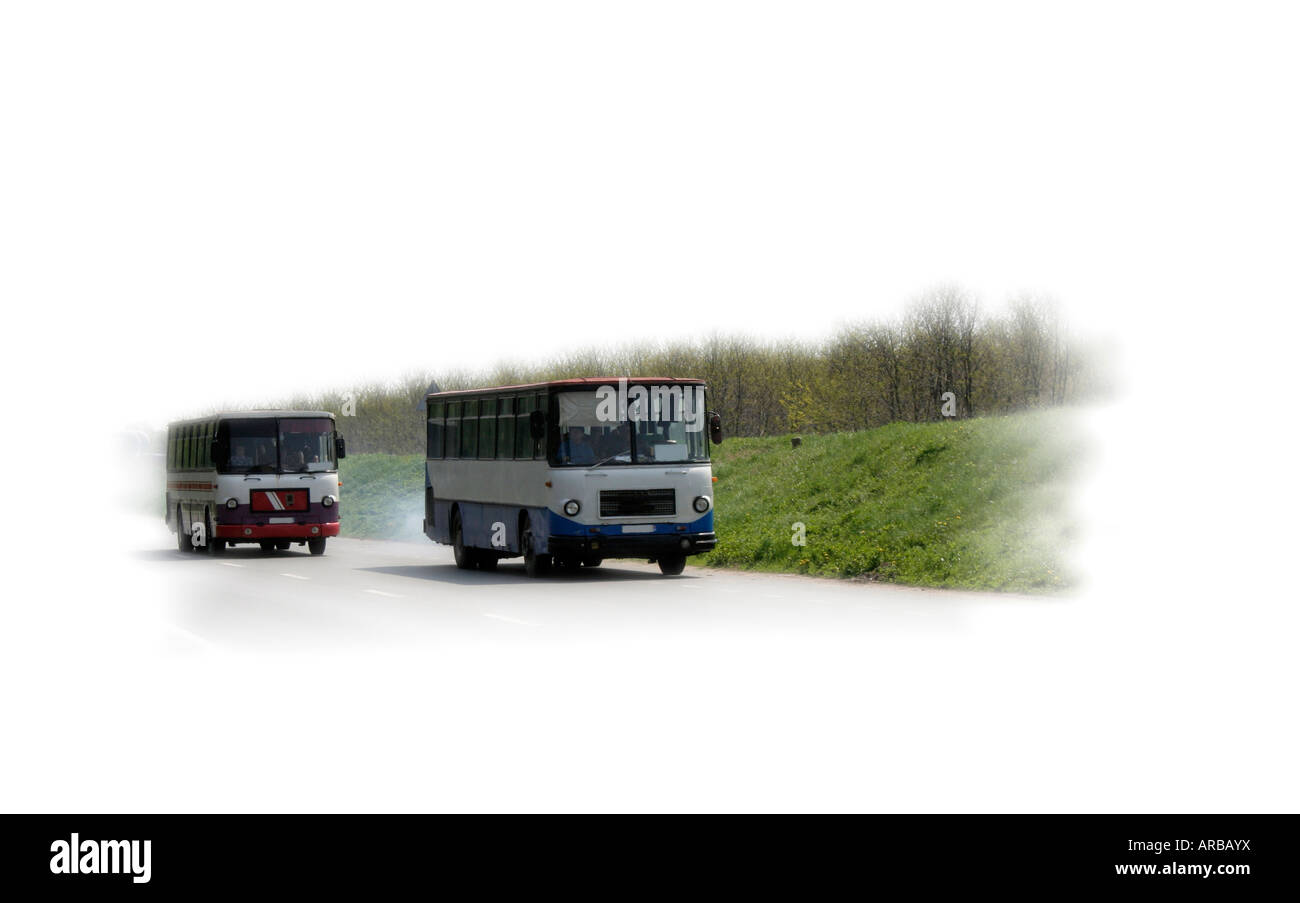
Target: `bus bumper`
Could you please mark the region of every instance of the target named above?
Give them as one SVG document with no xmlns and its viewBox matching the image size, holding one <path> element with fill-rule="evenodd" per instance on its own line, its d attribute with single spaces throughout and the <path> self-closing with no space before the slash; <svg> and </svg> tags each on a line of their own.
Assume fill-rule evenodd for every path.
<svg viewBox="0 0 1300 903">
<path fill-rule="evenodd" d="M 654 558 L 670 553 L 694 554 L 707 552 L 716 546 L 716 535 L 712 532 L 688 533 L 631 534 L 600 536 L 570 536 L 553 534 L 548 538 L 549 553 L 564 556 L 614 558 Z"/>
<path fill-rule="evenodd" d="M 216 538 L 238 541 L 243 540 L 284 539 L 312 539 L 322 537 L 331 537 L 339 535 L 340 522 L 314 524 L 267 524 L 263 525 L 245 524 L 215 525 Z"/>
</svg>

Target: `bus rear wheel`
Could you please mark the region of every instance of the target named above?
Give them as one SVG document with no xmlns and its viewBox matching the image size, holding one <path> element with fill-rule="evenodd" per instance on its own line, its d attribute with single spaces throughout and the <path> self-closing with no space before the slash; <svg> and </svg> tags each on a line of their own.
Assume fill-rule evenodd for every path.
<svg viewBox="0 0 1300 903">
<path fill-rule="evenodd" d="M 686 556 L 681 553 L 672 553 L 667 555 L 662 555 L 658 557 L 657 562 L 662 575 L 671 576 L 679 575 L 683 572 L 686 561 Z"/>
<path fill-rule="evenodd" d="M 177 546 L 179 552 L 187 552 L 192 550 L 192 545 L 190 537 L 184 529 L 181 508 L 177 505 L 176 512 Z"/>
<path fill-rule="evenodd" d="M 453 514 L 451 525 L 452 541 L 454 557 L 457 568 L 466 570 L 474 568 L 476 556 L 473 550 L 466 547 L 464 543 L 460 516 L 458 511 Z"/>
<path fill-rule="evenodd" d="M 308 538 L 307 543 L 309 553 L 313 556 L 323 555 L 326 548 L 326 537 L 319 537 L 315 538 Z"/>
<path fill-rule="evenodd" d="M 265 541 L 259 541 L 259 546 L 262 552 L 273 552 L 276 548 L 276 543 L 272 541 L 263 540 Z"/>
</svg>

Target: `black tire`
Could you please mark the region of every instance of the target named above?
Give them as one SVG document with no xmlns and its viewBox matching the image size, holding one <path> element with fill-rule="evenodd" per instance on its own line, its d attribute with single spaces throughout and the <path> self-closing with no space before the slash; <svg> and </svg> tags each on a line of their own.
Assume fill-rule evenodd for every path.
<svg viewBox="0 0 1300 903">
<path fill-rule="evenodd" d="M 326 548 L 326 537 L 317 537 L 307 539 L 308 550 L 312 556 L 324 555 Z"/>
<path fill-rule="evenodd" d="M 530 519 L 525 521 L 520 537 L 521 547 L 524 553 L 525 573 L 531 578 L 543 576 L 550 568 L 551 556 L 538 554 L 534 550 L 534 542 Z"/>
<path fill-rule="evenodd" d="M 661 573 L 666 576 L 674 576 L 679 575 L 683 572 L 686 561 L 686 556 L 681 553 L 674 553 L 659 556 L 657 560 Z"/>
<path fill-rule="evenodd" d="M 184 529 L 181 507 L 177 505 L 176 512 L 177 544 L 178 551 L 185 552 L 192 551 L 192 544 L 189 536 Z"/>
<path fill-rule="evenodd" d="M 593 568 L 598 567 L 603 563 L 603 558 L 595 556 L 590 556 L 582 559 L 582 567 Z"/>
<path fill-rule="evenodd" d="M 214 535 L 209 514 L 205 513 L 205 535 L 207 542 L 206 552 L 212 556 L 219 556 L 223 555 L 226 549 L 226 541 L 222 539 L 217 539 Z"/>
<path fill-rule="evenodd" d="M 264 540 L 259 542 L 259 546 L 262 552 L 266 553 L 273 552 L 276 548 L 276 544 L 274 541 Z"/>
<path fill-rule="evenodd" d="M 458 510 L 452 515 L 451 526 L 451 534 L 455 564 L 460 569 L 468 570 L 474 568 L 477 557 L 473 550 L 464 545 L 460 514 Z"/>
<path fill-rule="evenodd" d="M 291 544 L 289 540 L 285 539 L 275 541 L 275 549 L 282 551 L 289 550 Z"/>
</svg>

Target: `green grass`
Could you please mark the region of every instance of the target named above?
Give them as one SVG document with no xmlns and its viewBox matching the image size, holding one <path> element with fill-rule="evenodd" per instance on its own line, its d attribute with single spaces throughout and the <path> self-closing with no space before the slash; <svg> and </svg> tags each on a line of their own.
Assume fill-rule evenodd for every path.
<svg viewBox="0 0 1300 903">
<path fill-rule="evenodd" d="M 717 550 L 693 560 L 704 565 L 897 582 L 925 586 L 1042 592 L 1067 586 L 1073 581 L 1063 560 L 1071 532 L 1066 499 L 1080 441 L 1066 412 L 1055 411 L 926 424 L 898 423 L 863 432 L 803 437 L 801 448 L 792 449 L 789 437 L 730 439 L 714 449 Z M 342 529 L 345 536 L 420 540 L 423 511 L 423 461 L 420 456 L 354 455 L 342 461 Z M 795 522 L 805 524 L 806 546 L 791 543 Z"/>
<path fill-rule="evenodd" d="M 407 539 L 422 539 L 421 522 L 423 517 L 424 459 L 421 455 L 398 456 L 383 454 L 350 455 L 340 462 L 340 477 L 343 483 L 340 493 L 340 518 L 342 535 L 359 538 Z"/>
<path fill-rule="evenodd" d="M 1034 412 L 1009 416 L 925 424 L 897 423 L 862 432 L 803 437 L 801 448 L 792 449 L 789 437 L 726 440 L 714 453 L 717 548 L 699 562 L 715 566 L 881 580 L 925 586 L 1028 591 L 1043 591 L 1071 584 L 1062 556 L 1072 532 L 1066 510 L 1068 483 L 1079 443 L 1065 412 Z M 794 523 L 805 524 L 806 546 L 793 545 Z"/>
</svg>

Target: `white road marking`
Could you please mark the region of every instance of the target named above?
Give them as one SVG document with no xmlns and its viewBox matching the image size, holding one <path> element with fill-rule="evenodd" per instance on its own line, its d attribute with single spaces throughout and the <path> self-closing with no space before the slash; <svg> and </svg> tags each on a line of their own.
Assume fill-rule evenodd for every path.
<svg viewBox="0 0 1300 903">
<path fill-rule="evenodd" d="M 498 620 L 523 626 L 538 627 L 538 624 L 501 615 L 486 612 L 482 614 L 484 617 Z"/>
<path fill-rule="evenodd" d="M 243 565 L 231 562 L 219 562 L 220 565 L 238 568 L 242 568 Z"/>
<path fill-rule="evenodd" d="M 304 580 L 310 579 L 307 577 L 291 573 L 284 572 L 279 575 L 295 579 Z"/>
<path fill-rule="evenodd" d="M 401 594 L 392 593 L 374 589 L 366 589 L 365 592 L 389 598 L 404 598 Z"/>
</svg>

